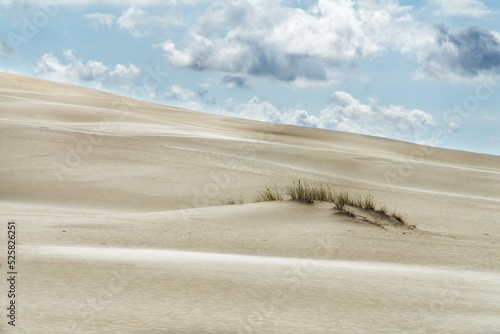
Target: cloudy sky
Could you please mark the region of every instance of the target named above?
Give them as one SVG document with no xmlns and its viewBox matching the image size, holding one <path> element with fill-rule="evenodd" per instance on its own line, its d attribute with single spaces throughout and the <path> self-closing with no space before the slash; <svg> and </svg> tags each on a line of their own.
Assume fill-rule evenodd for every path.
<svg viewBox="0 0 500 334">
<path fill-rule="evenodd" d="M 379 0 L 353 1 L 341 0 L 57 0 L 0 0 L 0 70 L 91 87 L 138 98 L 201 111 L 254 119 L 361 133 L 450 148 L 500 155 L 500 1 L 472 0 Z"/>
</svg>

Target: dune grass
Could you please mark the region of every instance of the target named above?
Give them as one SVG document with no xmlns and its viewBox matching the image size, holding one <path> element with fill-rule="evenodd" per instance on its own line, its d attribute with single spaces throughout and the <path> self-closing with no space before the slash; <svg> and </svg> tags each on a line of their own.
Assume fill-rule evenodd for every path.
<svg viewBox="0 0 500 334">
<path fill-rule="evenodd" d="M 292 185 L 285 187 L 286 194 L 290 196 L 292 200 L 302 200 L 311 203 L 315 201 L 335 202 L 336 194 L 334 189 L 329 186 L 331 185 L 320 184 L 310 185 L 305 182 L 301 182 L 299 179 L 298 182 L 293 181 Z"/>
<path fill-rule="evenodd" d="M 238 203 L 233 199 L 229 198 L 227 199 L 222 200 L 218 203 L 221 205 L 234 205 Z"/>
<path fill-rule="evenodd" d="M 388 210 L 386 205 L 384 204 L 382 205 L 381 205 L 377 211 L 383 215 L 388 215 Z"/>
<path fill-rule="evenodd" d="M 375 210 L 376 206 L 376 202 L 374 199 L 373 195 L 370 194 L 365 196 L 362 202 L 362 208 L 364 209 L 371 210 Z"/>
<path fill-rule="evenodd" d="M 280 188 L 279 190 L 275 183 L 274 187 L 270 187 L 266 186 L 267 187 L 263 190 L 258 191 L 257 196 L 256 194 L 255 202 L 274 201 L 279 201 L 283 200 L 283 196 Z"/>
<path fill-rule="evenodd" d="M 302 200 L 312 204 L 315 201 L 330 202 L 334 203 L 337 209 L 347 211 L 346 206 L 356 207 L 361 209 L 375 211 L 384 216 L 393 218 L 405 225 L 405 221 L 402 215 L 396 211 L 394 211 L 390 214 L 385 204 L 381 204 L 377 210 L 377 202 L 372 194 L 367 194 L 363 196 L 358 194 L 351 195 L 348 191 L 342 190 L 338 192 L 332 187 L 330 185 L 321 183 L 312 185 L 298 180 L 297 182 L 293 181 L 292 185 L 286 186 L 285 189 L 287 195 L 289 195 L 292 200 Z M 353 212 L 348 211 L 353 215 Z"/>
<path fill-rule="evenodd" d="M 334 202 L 336 206 L 336 208 L 340 210 L 344 210 L 344 207 L 347 205 L 355 204 L 354 202 L 350 201 L 348 191 L 342 191 L 334 197 Z"/>
<path fill-rule="evenodd" d="M 306 183 L 302 183 L 299 179 L 298 182 L 293 181 L 293 184 L 289 186 L 285 187 L 286 193 L 290 196 L 292 200 L 303 200 L 308 201 L 308 202 L 312 200 L 311 188 Z"/>
<path fill-rule="evenodd" d="M 241 194 L 240 196 L 237 200 L 231 199 L 233 198 L 228 198 L 219 202 L 220 205 L 230 205 L 243 204 L 244 202 L 243 196 Z"/>
<path fill-rule="evenodd" d="M 363 196 L 358 194 L 351 194 L 345 190 L 336 191 L 334 187 L 323 183 L 313 184 L 309 184 L 299 179 L 298 181 L 293 181 L 292 184 L 284 187 L 284 192 L 291 200 L 304 201 L 308 203 L 313 203 L 317 201 L 322 202 L 329 202 L 334 204 L 336 209 L 341 213 L 345 214 L 352 217 L 357 217 L 348 207 L 353 207 L 376 212 L 383 217 L 395 219 L 399 224 L 408 226 L 415 229 L 415 225 L 408 225 L 405 220 L 402 214 L 394 210 L 390 213 L 386 205 L 384 204 L 377 205 L 377 202 L 372 194 L 367 194 Z M 283 188 L 279 188 L 276 184 L 272 187 L 266 186 L 264 190 L 259 190 L 255 198 L 255 202 L 276 201 L 280 201 L 284 199 L 283 194 Z M 241 195 L 240 200 L 236 201 L 229 199 L 222 201 L 221 204 L 229 205 L 240 204 L 244 203 Z"/>
<path fill-rule="evenodd" d="M 392 214 L 389 216 L 392 217 L 397 220 L 397 221 L 401 223 L 405 223 L 403 216 L 398 212 L 394 210 Z"/>
</svg>

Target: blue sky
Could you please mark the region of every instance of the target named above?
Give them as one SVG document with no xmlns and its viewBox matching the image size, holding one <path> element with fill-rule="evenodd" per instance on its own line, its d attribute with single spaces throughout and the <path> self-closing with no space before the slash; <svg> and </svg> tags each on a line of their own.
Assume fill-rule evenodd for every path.
<svg viewBox="0 0 500 334">
<path fill-rule="evenodd" d="M 455 149 L 500 155 L 500 5 L 499 1 L 457 0 L 398 1 L 296 0 L 233 0 L 215 1 L 193 0 L 0 0 L 0 70 L 86 86 L 147 100 L 211 113 L 368 134 Z"/>
</svg>

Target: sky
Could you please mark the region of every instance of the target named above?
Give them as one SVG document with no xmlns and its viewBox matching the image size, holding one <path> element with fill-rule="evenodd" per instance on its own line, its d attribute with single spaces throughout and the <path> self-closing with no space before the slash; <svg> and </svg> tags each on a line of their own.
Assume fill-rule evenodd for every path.
<svg viewBox="0 0 500 334">
<path fill-rule="evenodd" d="M 420 1 L 398 0 L 281 0 L 0 0 L 0 70 L 67 83 L 76 84 L 155 102 L 209 113 L 365 134 L 454 149 L 500 155 L 500 1 L 473 0 L 426 0 Z"/>
</svg>

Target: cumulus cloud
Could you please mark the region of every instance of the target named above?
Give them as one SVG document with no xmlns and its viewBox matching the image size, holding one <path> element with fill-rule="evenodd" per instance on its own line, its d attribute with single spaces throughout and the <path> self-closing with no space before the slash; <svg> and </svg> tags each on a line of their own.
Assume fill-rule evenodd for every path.
<svg viewBox="0 0 500 334">
<path fill-rule="evenodd" d="M 226 108 L 220 109 L 222 108 L 217 109 L 217 113 L 225 115 L 263 121 L 278 123 L 300 125 L 315 127 L 319 127 L 318 119 L 314 116 L 309 116 L 306 111 L 293 109 L 281 112 L 271 102 L 267 101 L 262 102 L 256 97 L 254 97 L 247 102 L 239 104 L 235 103 L 231 98 L 226 101 Z"/>
<path fill-rule="evenodd" d="M 146 33 L 141 28 L 153 23 L 149 22 L 153 17 L 143 10 L 135 6 L 131 6 L 125 11 L 122 14 L 117 20 L 117 23 L 119 27 L 125 30 L 128 30 L 131 35 L 135 37 L 143 37 Z"/>
<path fill-rule="evenodd" d="M 446 82 L 473 82 L 479 79 L 493 79 L 497 74 L 500 33 L 487 30 L 476 25 L 457 30 L 453 30 L 441 25 L 434 26 L 416 21 L 412 14 L 412 6 L 402 6 L 395 0 L 367 0 L 353 1 L 347 0 L 304 2 L 300 8 L 290 7 L 277 0 L 237 0 L 221 2 L 207 2 L 207 6 L 199 6 L 196 17 L 179 19 L 167 4 L 167 12 L 152 12 L 150 8 L 131 5 L 118 16 L 100 13 L 90 14 L 86 16 L 94 30 L 102 26 L 113 26 L 126 31 L 137 39 L 158 31 L 165 31 L 170 25 L 183 25 L 187 27 L 180 36 L 169 34 L 169 38 L 153 46 L 162 50 L 168 62 L 174 66 L 202 71 L 216 71 L 222 74 L 221 84 L 230 87 L 249 88 L 248 79 L 253 76 L 264 76 L 291 83 L 298 87 L 326 86 L 349 77 L 349 66 L 359 59 L 370 59 L 388 52 L 396 52 L 412 56 L 416 54 L 420 66 L 415 75 L 416 79 L 431 79 Z M 446 1 L 435 0 L 450 16 L 462 13 L 479 16 L 489 11 L 477 0 Z M 363 83 L 369 82 L 369 78 L 360 73 L 354 76 Z"/>
<path fill-rule="evenodd" d="M 225 109 L 217 109 L 217 113 L 227 115 L 277 123 L 298 125 L 344 131 L 418 142 L 428 141 L 432 131 L 436 128 L 437 124 L 431 115 L 417 109 L 409 109 L 399 105 L 384 105 L 374 98 L 369 98 L 367 103 L 363 103 L 348 93 L 336 90 L 330 97 L 328 105 L 317 116 L 313 115 L 302 109 L 292 109 L 281 111 L 268 101 L 261 102 L 258 98 L 254 97 L 246 103 L 236 104 L 230 99 Z"/>
<path fill-rule="evenodd" d="M 70 50 L 64 51 L 65 62 L 62 62 L 52 54 L 46 53 L 39 59 L 34 71 L 37 76 L 51 80 L 69 83 L 78 84 L 92 83 L 97 88 L 101 89 L 106 87 L 110 88 L 114 87 L 118 87 L 127 91 L 131 89 L 134 81 L 140 74 L 140 70 L 133 64 L 126 65 L 118 64 L 114 66 L 108 66 L 99 61 L 90 60 L 85 63 L 81 60 L 76 58 Z"/>
<path fill-rule="evenodd" d="M 456 0 L 452 1 L 448 0 L 434 0 L 441 8 L 442 13 L 446 15 L 455 16 L 462 16 L 467 17 L 480 18 L 489 15 L 493 13 L 484 3 L 478 0 Z"/>
<path fill-rule="evenodd" d="M 339 130 L 402 139 L 408 139 L 417 140 L 423 132 L 437 125 L 432 116 L 418 109 L 408 109 L 400 105 L 381 105 L 377 99 L 369 97 L 367 105 L 362 103 L 346 92 L 334 92 L 330 97 L 330 105 L 321 111 L 322 128 L 334 128 Z"/>
<path fill-rule="evenodd" d="M 436 26 L 436 33 L 433 41 L 422 46 L 418 54 L 418 60 L 422 64 L 417 73 L 416 77 L 420 79 L 428 78 L 448 82 L 471 82 L 479 80 L 492 79 L 498 75 L 500 71 L 500 42 L 498 38 L 498 34 L 476 25 L 469 26 L 458 30 L 452 30 L 443 25 Z"/>
<path fill-rule="evenodd" d="M 411 7 L 402 7 L 391 1 L 383 1 L 384 5 L 369 3 L 365 6 L 357 6 L 354 2 L 346 0 L 331 1 L 321 0 L 305 9 L 282 6 L 280 1 L 243 0 L 235 2 L 213 4 L 182 40 L 176 42 L 169 40 L 157 45 L 165 52 L 167 60 L 175 66 L 203 70 L 217 71 L 233 76 L 255 75 L 272 77 L 279 80 L 290 82 L 299 82 L 303 85 L 314 83 L 331 82 L 337 79 L 338 69 L 343 61 L 378 56 L 390 48 L 403 52 L 409 52 L 419 40 L 427 38 L 427 32 L 415 22 L 409 13 Z"/>
<path fill-rule="evenodd" d="M 182 87 L 177 85 L 172 85 L 171 88 L 170 92 L 167 93 L 167 98 L 177 100 L 189 100 L 197 96 L 197 93 L 189 89 L 183 88 Z"/>
</svg>

